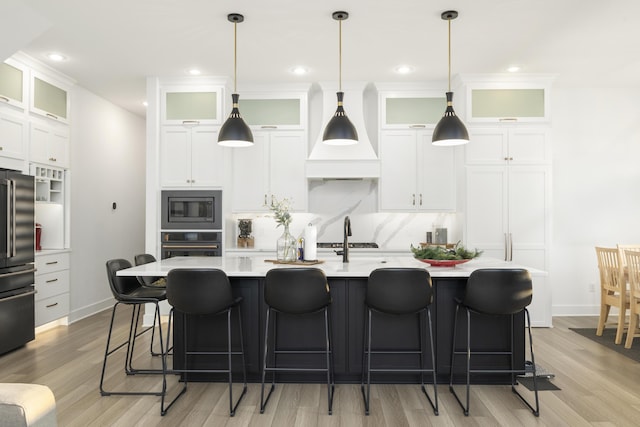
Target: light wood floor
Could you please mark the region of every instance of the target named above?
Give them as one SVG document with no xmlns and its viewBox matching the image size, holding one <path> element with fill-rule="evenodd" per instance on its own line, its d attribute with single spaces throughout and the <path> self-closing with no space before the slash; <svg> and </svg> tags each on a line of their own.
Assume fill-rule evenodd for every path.
<svg viewBox="0 0 640 427">
<path fill-rule="evenodd" d="M 53 390 L 57 401 L 57 413 L 60 426 L 224 426 L 321 426 L 325 425 L 368 426 L 637 426 L 640 421 L 640 364 L 568 330 L 569 327 L 596 327 L 597 318 L 554 318 L 554 328 L 533 330 L 537 362 L 557 377 L 553 381 L 562 391 L 541 391 L 541 415 L 536 419 L 506 386 L 472 386 L 471 415 L 465 418 L 446 386 L 439 385 L 440 415 L 435 417 L 417 386 L 407 385 L 372 385 L 371 416 L 364 416 L 359 385 L 337 385 L 333 416 L 326 413 L 326 389 L 319 385 L 278 384 L 264 415 L 259 413 L 259 384 L 250 384 L 248 391 L 234 418 L 228 418 L 228 396 L 225 384 L 191 383 L 187 391 L 165 417 L 160 417 L 159 396 L 117 396 L 101 397 L 98 386 L 110 311 L 106 311 L 66 327 L 57 327 L 39 334 L 35 341 L 20 349 L 0 357 L 0 382 L 21 382 L 45 384 Z M 124 378 L 119 361 L 114 361 L 107 387 L 140 387 L 150 390 L 159 386 L 159 376 Z M 128 325 L 123 315 L 117 325 L 117 335 L 123 339 Z M 173 377 L 169 383 L 172 393 L 178 389 Z M 149 359 L 147 353 L 138 359 L 141 363 Z"/>
</svg>

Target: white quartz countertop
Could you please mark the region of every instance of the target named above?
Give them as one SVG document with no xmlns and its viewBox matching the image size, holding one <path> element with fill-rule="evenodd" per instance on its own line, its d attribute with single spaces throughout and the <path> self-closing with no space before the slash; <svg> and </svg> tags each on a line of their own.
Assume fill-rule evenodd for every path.
<svg viewBox="0 0 640 427">
<path fill-rule="evenodd" d="M 379 268 L 405 267 L 422 268 L 426 269 L 432 277 L 468 277 L 472 271 L 482 268 L 525 268 L 530 271 L 532 275 L 547 275 L 543 271 L 488 257 L 481 257 L 453 267 L 433 267 L 409 256 L 360 256 L 350 258 L 350 263 L 342 263 L 341 258 L 337 257 L 326 258 L 323 263 L 312 265 L 323 270 L 327 277 L 368 277 L 372 270 Z M 274 264 L 264 260 L 276 258 L 272 256 L 224 256 L 220 257 L 175 257 L 118 271 L 117 276 L 166 276 L 170 270 L 178 268 L 217 268 L 223 270 L 229 277 L 264 277 L 267 271 L 273 268 L 279 268 L 306 267 L 289 264 Z"/>
</svg>

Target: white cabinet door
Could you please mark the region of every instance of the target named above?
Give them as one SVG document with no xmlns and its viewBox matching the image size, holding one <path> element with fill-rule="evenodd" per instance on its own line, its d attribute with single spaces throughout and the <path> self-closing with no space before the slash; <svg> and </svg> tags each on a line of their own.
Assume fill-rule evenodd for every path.
<svg viewBox="0 0 640 427">
<path fill-rule="evenodd" d="M 30 161 L 63 168 L 69 167 L 69 137 L 67 128 L 59 128 L 32 122 L 30 132 Z"/>
<path fill-rule="evenodd" d="M 233 149 L 233 168 L 232 172 L 233 180 L 232 207 L 234 212 L 253 212 L 267 211 L 274 196 L 280 199 L 287 198 L 293 201 L 292 210 L 297 211 L 307 211 L 307 181 L 305 176 L 306 140 L 304 132 L 296 131 L 253 131 L 254 145 L 250 147 Z"/>
<path fill-rule="evenodd" d="M 182 187 L 191 185 L 190 165 L 191 153 L 190 141 L 191 129 L 184 127 L 167 127 L 162 127 L 161 154 L 161 181 L 163 187 Z"/>
<path fill-rule="evenodd" d="M 492 127 L 486 128 L 478 127 L 471 129 L 471 142 L 465 146 L 465 161 L 467 165 L 476 164 L 503 164 L 508 161 L 511 165 L 525 164 L 544 164 L 549 162 L 551 158 L 550 147 L 550 141 L 547 128 L 543 127 L 536 128 L 532 127 L 525 128 L 516 126 L 510 127 Z"/>
<path fill-rule="evenodd" d="M 391 211 L 404 211 L 416 209 L 417 198 L 416 183 L 417 175 L 416 132 L 409 130 L 403 131 L 383 131 L 381 134 L 380 147 L 381 175 L 379 183 L 380 189 L 380 206 L 382 210 Z"/>
<path fill-rule="evenodd" d="M 456 204 L 455 153 L 453 147 L 437 146 L 432 145 L 432 131 L 419 131 L 417 135 L 418 151 L 418 167 L 417 171 L 418 183 L 418 191 L 416 203 L 419 210 L 426 211 L 454 211 Z"/>
<path fill-rule="evenodd" d="M 381 160 L 380 203 L 381 210 L 398 211 L 416 210 L 421 211 L 455 211 L 456 189 L 454 151 L 451 147 L 438 147 L 432 145 L 432 130 L 403 130 L 393 131 L 381 132 L 380 156 Z"/>
<path fill-rule="evenodd" d="M 263 211 L 267 210 L 268 175 L 267 171 L 268 149 L 268 132 L 253 132 L 254 140 L 253 146 L 233 149 L 232 174 L 233 179 L 232 206 L 233 211 L 240 212 L 244 212 Z"/>
<path fill-rule="evenodd" d="M 514 250 L 538 250 L 547 248 L 547 235 L 548 213 L 550 209 L 548 196 L 550 183 L 549 174 L 549 168 L 545 166 L 509 166 L 509 231 L 513 240 Z M 535 265 L 528 264 L 534 267 L 541 268 Z"/>
<path fill-rule="evenodd" d="M 269 187 L 270 197 L 274 196 L 280 199 L 287 198 L 292 201 L 292 210 L 297 211 L 306 211 L 307 205 L 307 180 L 305 176 L 306 142 L 303 132 L 283 132 L 269 132 Z"/>
<path fill-rule="evenodd" d="M 466 171 L 466 245 L 470 248 L 483 250 L 485 256 L 506 259 L 506 242 L 508 230 L 508 204 L 507 193 L 508 189 L 507 170 L 505 166 L 467 166 Z"/>
<path fill-rule="evenodd" d="M 26 119 L 19 117 L 15 117 L 11 115 L 0 114 L 0 156 L 18 159 L 25 159 L 25 144 L 27 140 L 27 133 L 28 131 Z"/>
<path fill-rule="evenodd" d="M 161 151 L 161 178 L 163 187 L 211 187 L 222 186 L 224 177 L 224 149 L 217 144 L 218 131 L 216 126 L 164 126 L 162 130 Z"/>
<path fill-rule="evenodd" d="M 218 136 L 218 129 L 213 127 L 196 127 L 192 129 L 191 138 L 191 184 L 195 187 L 205 187 L 222 186 L 224 179 L 224 147 L 217 144 Z"/>
</svg>

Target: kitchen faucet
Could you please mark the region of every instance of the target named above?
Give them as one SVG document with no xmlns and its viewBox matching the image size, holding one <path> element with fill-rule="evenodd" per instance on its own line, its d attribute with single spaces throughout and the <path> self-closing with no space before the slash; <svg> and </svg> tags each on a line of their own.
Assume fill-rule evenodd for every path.
<svg viewBox="0 0 640 427">
<path fill-rule="evenodd" d="M 349 250 L 348 237 L 352 235 L 351 226 L 351 222 L 349 216 L 345 216 L 344 220 L 343 239 L 343 250 L 336 252 L 339 256 L 341 254 L 343 257 L 342 263 L 349 263 Z"/>
</svg>

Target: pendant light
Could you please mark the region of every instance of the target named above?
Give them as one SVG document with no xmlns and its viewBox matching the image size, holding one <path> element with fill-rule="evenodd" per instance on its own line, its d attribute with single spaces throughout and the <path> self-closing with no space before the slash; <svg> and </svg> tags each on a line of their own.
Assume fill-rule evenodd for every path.
<svg viewBox="0 0 640 427">
<path fill-rule="evenodd" d="M 232 110 L 228 118 L 219 131 L 218 144 L 222 146 L 233 147 L 247 147 L 253 145 L 253 136 L 251 131 L 241 116 L 238 107 L 239 96 L 237 93 L 236 83 L 237 79 L 237 24 L 244 21 L 243 15 L 234 13 L 228 15 L 228 20 L 234 24 L 234 88 L 232 96 Z"/>
<path fill-rule="evenodd" d="M 330 145 L 350 145 L 357 144 L 358 140 L 357 132 L 354 126 L 348 118 L 343 107 L 343 99 L 344 95 L 341 84 L 342 76 L 342 21 L 348 18 L 348 13 L 343 11 L 338 11 L 333 13 L 332 17 L 339 22 L 339 88 L 337 94 L 337 109 L 334 115 L 326 126 L 323 135 L 323 143 Z"/>
<path fill-rule="evenodd" d="M 448 37 L 449 41 L 448 46 L 448 92 L 446 92 L 447 107 L 443 116 L 434 129 L 432 140 L 432 145 L 445 146 L 463 145 L 469 142 L 469 136 L 466 127 L 456 114 L 453 108 L 453 92 L 451 92 L 451 21 L 459 16 L 457 11 L 446 11 L 441 14 L 441 18 L 448 21 Z"/>
</svg>

